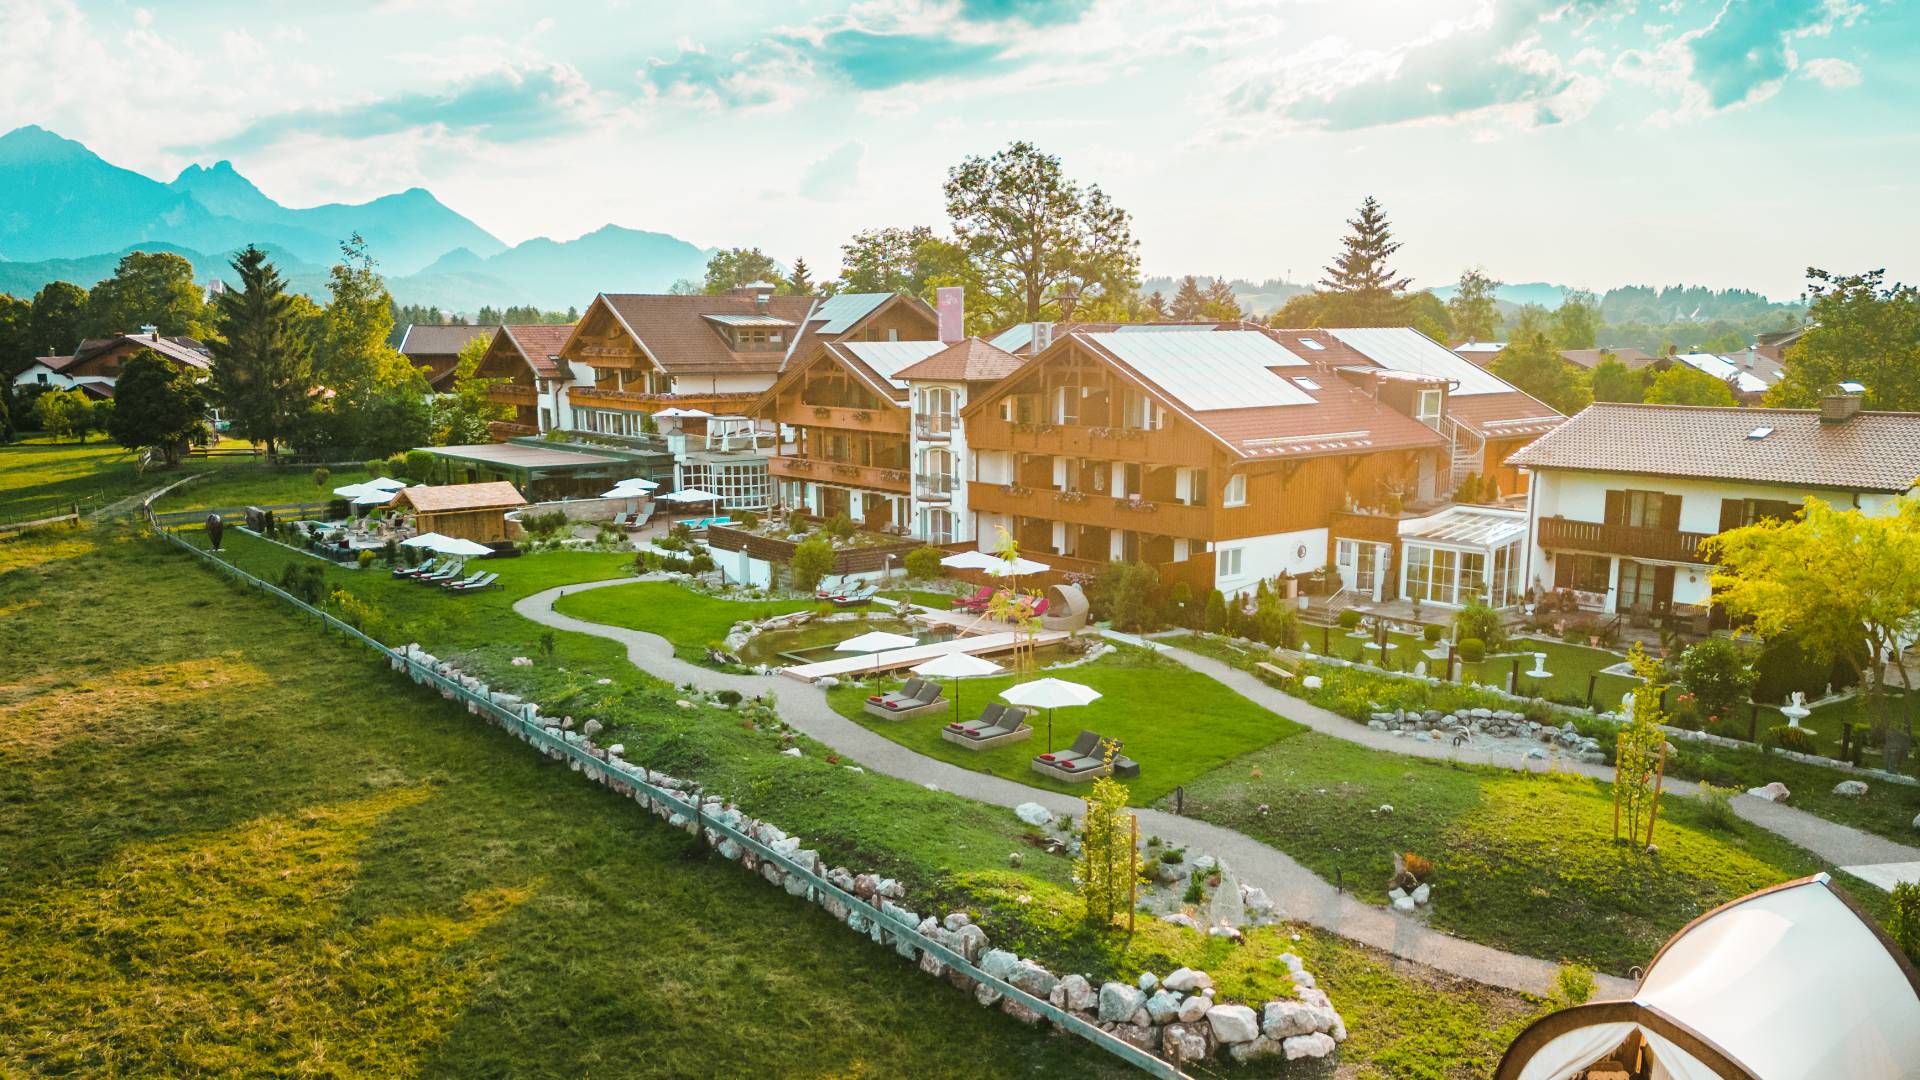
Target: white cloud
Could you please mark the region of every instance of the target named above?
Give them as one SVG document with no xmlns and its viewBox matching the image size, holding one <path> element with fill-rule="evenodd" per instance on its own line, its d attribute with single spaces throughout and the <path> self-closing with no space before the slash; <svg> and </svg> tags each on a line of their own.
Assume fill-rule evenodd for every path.
<svg viewBox="0 0 1920 1080">
<path fill-rule="evenodd" d="M 1831 89 L 1853 88 L 1861 84 L 1862 76 L 1858 66 L 1848 61 L 1836 58 L 1821 57 L 1807 60 L 1800 67 L 1806 76 Z"/>
</svg>

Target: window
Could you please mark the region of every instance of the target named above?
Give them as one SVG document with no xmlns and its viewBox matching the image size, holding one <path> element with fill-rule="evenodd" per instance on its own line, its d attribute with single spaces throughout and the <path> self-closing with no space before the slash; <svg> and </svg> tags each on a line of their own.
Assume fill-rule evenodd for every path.
<svg viewBox="0 0 1920 1080">
<path fill-rule="evenodd" d="M 1320 384 L 1311 378 L 1303 377 L 1295 377 L 1292 381 L 1302 389 L 1309 390 L 1317 390 L 1321 389 Z"/>
<path fill-rule="evenodd" d="M 721 496 L 721 508 L 728 510 L 764 509 L 771 503 L 772 480 L 765 461 L 743 463 L 691 463 L 683 466 L 680 486 L 708 491 Z"/>
<path fill-rule="evenodd" d="M 1245 473 L 1236 473 L 1229 478 L 1225 487 L 1222 500 L 1222 505 L 1227 507 L 1242 506 L 1246 504 L 1247 492 L 1247 478 Z"/>
<path fill-rule="evenodd" d="M 1078 408 L 1081 394 L 1078 387 L 1073 385 L 1055 387 L 1055 404 L 1053 422 L 1062 425 L 1073 425 L 1079 423 Z"/>
<path fill-rule="evenodd" d="M 931 544 L 946 544 L 954 542 L 954 517 L 949 509 L 937 507 L 928 507 L 921 510 L 921 539 Z"/>
<path fill-rule="evenodd" d="M 1629 490 L 1609 490 L 1605 497 L 1605 523 L 1657 529 L 1677 529 L 1680 509 L 1680 498 L 1659 491 Z"/>
<path fill-rule="evenodd" d="M 1242 572 L 1242 557 L 1244 549 L 1240 547 L 1219 548 L 1216 553 L 1216 577 L 1221 578 L 1238 577 Z"/>
<path fill-rule="evenodd" d="M 40 372 L 37 376 L 38 383 L 42 385 L 47 385 L 49 382 L 49 374 L 45 372 Z"/>
<path fill-rule="evenodd" d="M 1791 521 L 1801 508 L 1799 504 L 1784 500 L 1754 499 L 1722 499 L 1719 529 L 1723 531 L 1748 525 L 1764 520 L 1777 521 Z"/>
<path fill-rule="evenodd" d="M 1560 554 L 1558 558 L 1556 583 L 1562 587 L 1584 592 L 1606 593 L 1611 586 L 1611 559 L 1605 556 L 1589 554 Z"/>
<path fill-rule="evenodd" d="M 1616 606 L 1616 610 L 1644 612 L 1659 607 L 1657 594 L 1658 572 L 1656 567 L 1624 559 L 1621 564 L 1619 590 Z"/>
<path fill-rule="evenodd" d="M 1297 339 L 1302 346 L 1312 351 L 1323 351 L 1324 347 L 1321 343 L 1311 338 L 1302 337 Z"/>
<path fill-rule="evenodd" d="M 1440 418 L 1444 394 L 1440 389 L 1425 389 L 1420 391 L 1416 419 L 1431 426 L 1436 426 Z"/>
<path fill-rule="evenodd" d="M 899 333 L 898 329 L 890 328 L 887 332 L 887 340 L 890 342 L 897 342 L 899 339 L 898 335 Z"/>
<path fill-rule="evenodd" d="M 1030 394 L 1010 395 L 1001 402 L 1001 419 L 1017 423 L 1035 423 L 1038 411 L 1036 397 Z"/>
<path fill-rule="evenodd" d="M 1463 605 L 1484 598 L 1487 586 L 1486 575 L 1486 555 L 1480 552 L 1460 552 L 1459 559 L 1458 602 Z"/>
</svg>

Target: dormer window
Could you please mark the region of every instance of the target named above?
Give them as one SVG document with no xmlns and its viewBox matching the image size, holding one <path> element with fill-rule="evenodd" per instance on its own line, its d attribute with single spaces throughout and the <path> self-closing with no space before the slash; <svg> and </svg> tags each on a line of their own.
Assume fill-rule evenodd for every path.
<svg viewBox="0 0 1920 1080">
<path fill-rule="evenodd" d="M 1416 419 L 1432 427 L 1437 427 L 1440 421 L 1444 392 L 1438 389 L 1424 389 L 1419 392 Z"/>
</svg>

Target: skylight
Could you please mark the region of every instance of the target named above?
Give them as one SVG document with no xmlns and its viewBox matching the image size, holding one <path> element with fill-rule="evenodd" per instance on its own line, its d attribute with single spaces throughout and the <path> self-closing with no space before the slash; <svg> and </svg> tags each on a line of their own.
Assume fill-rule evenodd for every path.
<svg viewBox="0 0 1920 1080">
<path fill-rule="evenodd" d="M 1317 382 L 1312 379 L 1304 377 L 1294 377 L 1293 382 L 1303 389 L 1310 390 L 1318 390 L 1322 388 Z"/>
<path fill-rule="evenodd" d="M 1305 337 L 1297 339 L 1302 346 L 1314 351 L 1324 351 L 1324 345 L 1316 340 Z"/>
<path fill-rule="evenodd" d="M 1753 429 L 1748 432 L 1747 437 L 1750 440 L 1761 440 L 1766 438 L 1772 434 L 1775 429 L 1771 426 L 1762 426 Z"/>
</svg>

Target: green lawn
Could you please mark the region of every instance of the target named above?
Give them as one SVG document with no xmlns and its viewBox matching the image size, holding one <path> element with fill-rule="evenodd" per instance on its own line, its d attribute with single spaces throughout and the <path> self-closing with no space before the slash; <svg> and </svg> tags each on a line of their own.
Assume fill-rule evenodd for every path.
<svg viewBox="0 0 1920 1080">
<path fill-rule="evenodd" d="M 0 522 L 28 519 L 65 512 L 76 503 L 84 514 L 127 497 L 160 486 L 179 476 L 212 468 L 207 461 L 190 461 L 177 470 L 139 473 L 135 455 L 97 434 L 85 444 L 53 443 L 43 437 L 0 447 Z"/>
<path fill-rule="evenodd" d="M 1383 902 L 1393 852 L 1412 852 L 1432 860 L 1436 874 L 1431 924 L 1459 936 L 1527 954 L 1585 962 L 1619 975 L 1648 961 L 1658 946 L 1695 916 L 1755 889 L 1830 868 L 1775 835 L 1742 822 L 1723 829 L 1709 824 L 1697 799 L 1664 797 L 1651 856 L 1612 842 L 1613 804 L 1608 785 L 1567 774 L 1545 777 L 1385 754 L 1312 732 L 1282 740 L 1186 785 L 1185 812 L 1262 838 L 1370 902 Z M 1886 894 L 1840 874 L 1856 897 L 1876 914 L 1885 914 Z"/>
<path fill-rule="evenodd" d="M 325 502 L 333 498 L 331 489 L 372 479 L 364 468 L 353 466 L 332 467 L 324 483 L 314 484 L 314 467 L 281 467 L 247 463 L 230 465 L 211 475 L 183 486 L 157 502 L 155 509 L 162 512 L 204 508 L 295 503 Z"/>
<path fill-rule="evenodd" d="M 1122 753 L 1141 764 L 1140 776 L 1129 782 L 1135 803 L 1144 805 L 1233 758 L 1301 730 L 1301 726 L 1258 707 L 1223 685 L 1142 649 L 1126 648 L 1092 663 L 1049 674 L 1098 689 L 1104 696 L 1088 706 L 1055 710 L 1052 739 L 1056 748 L 1070 744 L 1082 728 L 1122 741 Z M 953 713 L 900 721 L 869 716 L 862 707 L 871 687 L 849 684 L 830 690 L 829 699 L 838 711 L 893 740 L 929 756 L 1043 788 L 1071 792 L 1084 791 L 1085 785 L 1066 784 L 1032 771 L 1031 759 L 1047 749 L 1047 718 L 1044 712 L 1034 718 L 1035 735 L 1029 740 L 977 752 L 944 740 L 940 732 Z M 961 713 L 970 719 L 1016 681 L 1016 675 L 962 681 L 959 692 Z"/>
<path fill-rule="evenodd" d="M 707 646 L 724 640 L 736 622 L 813 609 L 818 604 L 809 600 L 729 600 L 692 590 L 673 582 L 642 582 L 585 591 L 561 598 L 555 609 L 574 617 L 608 625 L 645 630 L 666 638 L 674 644 L 677 655 L 686 660 L 704 661 Z"/>
<path fill-rule="evenodd" d="M 606 790 L 587 784 L 256 593 L 240 591 L 153 542 L 86 529 L 87 550 L 39 560 L 15 555 L 0 576 L 0 653 L 11 658 L 0 704 L 0 998 L 0 1073 L 455 1076 L 1124 1075 L 1110 1059 L 977 1006 L 805 905 L 721 862 L 689 857 L 687 839 Z"/>
</svg>

